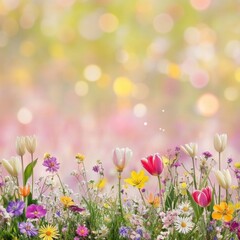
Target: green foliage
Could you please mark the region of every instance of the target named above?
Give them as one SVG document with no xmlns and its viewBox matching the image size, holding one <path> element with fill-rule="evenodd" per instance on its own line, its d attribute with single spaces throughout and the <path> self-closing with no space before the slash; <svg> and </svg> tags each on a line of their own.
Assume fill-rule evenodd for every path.
<svg viewBox="0 0 240 240">
<path fill-rule="evenodd" d="M 32 175 L 33 171 L 34 168 L 37 163 L 37 159 L 27 165 L 24 172 L 24 186 L 25 186 L 28 180 Z"/>
</svg>

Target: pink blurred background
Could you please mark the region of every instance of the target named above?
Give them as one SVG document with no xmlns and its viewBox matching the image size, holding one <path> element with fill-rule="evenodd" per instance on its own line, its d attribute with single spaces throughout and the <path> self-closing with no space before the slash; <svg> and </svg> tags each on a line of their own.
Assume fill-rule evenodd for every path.
<svg viewBox="0 0 240 240">
<path fill-rule="evenodd" d="M 213 152 L 213 137 L 215 133 L 228 133 L 229 142 L 225 157 L 238 158 L 240 129 L 239 123 L 240 117 L 240 33 L 239 16 L 240 6 L 238 1 L 197 0 L 166 1 L 150 0 L 128 1 L 112 0 L 66 0 L 40 1 L 0 0 L 0 156 L 5 159 L 15 154 L 15 136 L 36 134 L 38 141 L 36 156 L 41 160 L 46 151 L 57 157 L 61 163 L 61 175 L 68 179 L 71 172 L 75 167 L 75 154 L 79 152 L 85 155 L 89 170 L 98 158 L 102 160 L 107 171 L 114 172 L 114 167 L 111 158 L 113 149 L 118 146 L 131 148 L 134 153 L 133 161 L 128 165 L 128 169 L 140 169 L 140 158 L 155 152 L 166 153 L 167 149 L 192 141 L 200 144 L 199 153 L 208 150 Z"/>
</svg>

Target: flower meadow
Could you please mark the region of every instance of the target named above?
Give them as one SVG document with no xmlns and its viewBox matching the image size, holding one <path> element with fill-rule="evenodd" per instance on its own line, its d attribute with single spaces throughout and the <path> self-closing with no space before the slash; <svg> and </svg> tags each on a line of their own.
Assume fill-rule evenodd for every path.
<svg viewBox="0 0 240 240">
<path fill-rule="evenodd" d="M 91 170 L 96 175 L 98 180 L 90 180 L 88 174 L 89 170 L 85 166 L 85 156 L 81 154 L 76 154 L 76 169 L 70 173 L 77 183 L 77 191 L 72 189 L 62 181 L 59 172 L 61 165 L 56 157 L 47 153 L 40 159 L 35 158 L 34 154 L 37 146 L 36 136 L 18 137 L 16 141 L 16 151 L 18 156 L 0 160 L 0 240 L 17 239 L 40 239 L 44 240 L 65 239 L 69 240 L 92 239 L 106 239 L 110 240 L 127 239 L 139 240 L 144 239 L 154 240 L 169 239 L 224 239 L 229 240 L 240 239 L 240 162 L 234 162 L 231 158 L 225 159 L 223 153 L 227 145 L 227 134 L 215 134 L 213 141 L 216 152 L 212 153 L 205 151 L 199 155 L 197 143 L 185 144 L 170 151 L 163 155 L 155 153 L 140 159 L 135 163 L 142 169 L 138 171 L 126 172 L 127 163 L 134 160 L 132 150 L 128 148 L 117 148 L 113 150 L 112 161 L 116 168 L 116 184 L 109 188 L 106 187 L 106 179 L 102 162 L 98 160 Z M 36 180 L 35 173 L 37 164 L 45 169 L 45 175 Z M 182 160 L 183 155 L 190 157 L 188 162 Z M 150 177 L 154 185 L 152 189 L 149 183 Z M 9 173 L 3 175 L 3 171 Z"/>
</svg>

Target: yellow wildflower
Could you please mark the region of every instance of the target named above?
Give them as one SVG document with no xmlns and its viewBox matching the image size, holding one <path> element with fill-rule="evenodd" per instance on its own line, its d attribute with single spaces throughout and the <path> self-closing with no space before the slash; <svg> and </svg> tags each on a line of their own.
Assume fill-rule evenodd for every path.
<svg viewBox="0 0 240 240">
<path fill-rule="evenodd" d="M 44 240 L 50 240 L 57 239 L 59 235 L 58 230 L 56 226 L 48 225 L 44 226 L 42 226 L 39 230 L 39 237 Z"/>
<path fill-rule="evenodd" d="M 67 196 L 62 196 L 60 199 L 61 203 L 65 206 L 63 207 L 69 207 L 75 204 L 71 197 Z"/>
<path fill-rule="evenodd" d="M 125 179 L 124 181 L 129 184 L 140 189 L 144 187 L 145 183 L 148 181 L 149 177 L 145 175 L 143 170 L 141 170 L 138 174 L 136 171 L 132 171 L 131 174 L 131 178 Z"/>
<path fill-rule="evenodd" d="M 235 164 L 234 162 L 234 167 L 238 169 L 240 169 L 240 162 L 236 162 Z"/>
<path fill-rule="evenodd" d="M 180 192 L 182 195 L 186 195 L 187 193 L 187 183 L 186 182 L 182 182 L 180 186 Z"/>
<path fill-rule="evenodd" d="M 214 212 L 212 214 L 212 218 L 216 220 L 222 220 L 222 219 L 226 222 L 228 222 L 232 220 L 233 216 L 232 216 L 234 212 L 234 210 L 233 206 L 229 205 L 225 202 L 221 202 L 220 205 L 214 205 L 213 210 L 214 208 Z"/>
<path fill-rule="evenodd" d="M 169 166 L 170 164 L 170 159 L 165 156 L 162 156 L 162 159 L 164 166 Z"/>
<path fill-rule="evenodd" d="M 78 163 L 80 163 L 84 161 L 85 160 L 85 156 L 83 154 L 77 153 L 75 157 L 76 158 Z"/>
<path fill-rule="evenodd" d="M 103 189 L 105 186 L 107 181 L 106 178 L 104 178 L 100 179 L 96 184 L 96 187 L 99 189 Z"/>
<path fill-rule="evenodd" d="M 51 156 L 51 154 L 49 153 L 45 153 L 44 155 L 44 159 L 49 159 Z"/>
</svg>

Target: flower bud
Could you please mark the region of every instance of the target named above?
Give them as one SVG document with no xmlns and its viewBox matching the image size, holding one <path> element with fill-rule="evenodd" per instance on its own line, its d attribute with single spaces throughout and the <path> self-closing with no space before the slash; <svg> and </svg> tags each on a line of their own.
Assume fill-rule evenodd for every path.
<svg viewBox="0 0 240 240">
<path fill-rule="evenodd" d="M 227 134 L 220 134 L 222 135 L 216 134 L 214 137 L 214 147 L 216 151 L 220 153 L 223 152 L 226 147 L 227 143 Z"/>
<path fill-rule="evenodd" d="M 185 146 L 181 146 L 182 150 L 188 155 L 193 158 L 196 156 L 198 149 L 198 145 L 195 143 L 190 143 L 188 144 L 183 145 Z"/>
<path fill-rule="evenodd" d="M 13 157 L 9 160 L 3 159 L 2 162 L 3 165 L 10 175 L 13 176 L 17 177 L 21 169 L 21 162 L 19 158 L 17 157 Z"/>
<path fill-rule="evenodd" d="M 27 151 L 31 154 L 33 154 L 35 151 L 37 143 L 36 136 L 34 135 L 32 136 L 26 136 L 25 139 L 25 144 Z"/>
<path fill-rule="evenodd" d="M 16 142 L 16 151 L 18 155 L 22 157 L 25 153 L 25 137 L 20 136 L 22 137 L 17 137 Z"/>
</svg>

